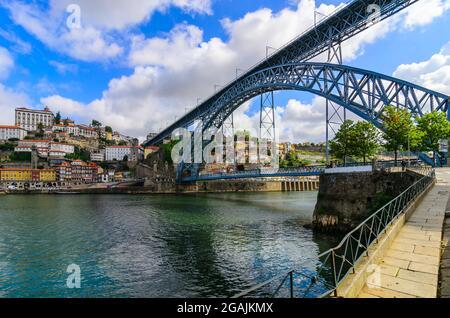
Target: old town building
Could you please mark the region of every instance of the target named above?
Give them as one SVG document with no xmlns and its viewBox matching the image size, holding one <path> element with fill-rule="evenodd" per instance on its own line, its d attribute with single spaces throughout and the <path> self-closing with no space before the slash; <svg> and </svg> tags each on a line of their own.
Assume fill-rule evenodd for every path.
<svg viewBox="0 0 450 318">
<path fill-rule="evenodd" d="M 97 182 L 98 169 L 99 167 L 94 163 L 87 163 L 83 161 L 79 160 L 75 160 L 72 162 L 65 162 L 56 168 L 57 177 L 58 181 L 70 182 L 81 183 L 93 183 Z"/>
<path fill-rule="evenodd" d="M 4 126 L 0 125 L 0 140 L 4 140 L 15 139 L 21 140 L 24 139 L 27 134 L 26 130 L 18 126 Z"/>
<path fill-rule="evenodd" d="M 44 127 L 52 127 L 54 120 L 54 116 L 52 112 L 47 107 L 42 110 L 36 110 L 24 108 L 17 108 L 15 111 L 15 122 L 16 126 L 20 127 L 28 131 L 34 131 L 38 130 L 39 123 Z"/>
</svg>

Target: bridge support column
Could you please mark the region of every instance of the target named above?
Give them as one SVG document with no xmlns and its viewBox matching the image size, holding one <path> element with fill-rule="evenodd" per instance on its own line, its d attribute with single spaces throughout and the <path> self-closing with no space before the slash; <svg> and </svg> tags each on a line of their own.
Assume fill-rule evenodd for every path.
<svg viewBox="0 0 450 318">
<path fill-rule="evenodd" d="M 269 92 L 261 95 L 260 102 L 260 139 L 270 140 L 271 142 L 275 142 L 276 135 L 275 132 L 275 113 L 274 96 L 274 92 Z"/>
<path fill-rule="evenodd" d="M 448 99 L 447 102 L 447 118 L 449 122 L 450 120 L 450 99 Z"/>
<path fill-rule="evenodd" d="M 329 164 L 330 162 L 330 149 L 329 147 L 330 143 L 331 133 L 336 134 L 340 127 L 346 120 L 346 110 L 345 108 L 326 99 L 326 163 Z M 331 39 L 328 48 L 328 54 L 327 63 L 336 63 L 342 66 L 342 50 L 341 41 L 339 40 L 334 43 Z M 325 87 L 328 88 L 328 83 L 325 79 Z M 332 30 L 330 30 L 330 34 L 332 34 Z"/>
<path fill-rule="evenodd" d="M 235 135 L 234 128 L 234 119 L 233 112 L 223 123 L 222 128 L 222 132 L 223 136 L 227 137 L 231 137 L 234 138 L 234 133 Z"/>
</svg>

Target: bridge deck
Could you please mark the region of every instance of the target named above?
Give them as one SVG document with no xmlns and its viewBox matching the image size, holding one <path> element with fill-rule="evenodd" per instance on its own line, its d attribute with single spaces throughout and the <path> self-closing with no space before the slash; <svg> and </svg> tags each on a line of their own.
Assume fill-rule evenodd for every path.
<svg viewBox="0 0 450 318">
<path fill-rule="evenodd" d="M 445 169 L 437 170 L 438 182 L 427 195 L 401 230 L 378 267 L 379 275 L 375 274 L 370 276 L 365 287 L 359 296 L 361 298 L 437 298 L 441 240 L 445 213 L 450 194 L 450 169 Z"/>
</svg>

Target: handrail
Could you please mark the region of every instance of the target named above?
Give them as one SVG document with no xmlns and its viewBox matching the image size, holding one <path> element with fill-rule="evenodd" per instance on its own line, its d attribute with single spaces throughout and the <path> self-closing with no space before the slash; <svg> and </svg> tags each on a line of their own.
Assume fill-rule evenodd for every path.
<svg viewBox="0 0 450 318">
<path fill-rule="evenodd" d="M 303 280 L 308 279 L 309 283 L 307 287 L 300 290 L 302 297 L 306 297 L 314 287 L 320 287 L 327 290 L 322 293 L 320 297 L 326 297 L 332 295 L 337 296 L 337 289 L 342 281 L 352 272 L 355 273 L 355 267 L 362 257 L 368 254 L 369 247 L 375 242 L 377 242 L 382 234 L 387 232 L 388 227 L 403 213 L 408 209 L 415 199 L 421 195 L 432 183 L 435 178 L 435 170 L 431 168 L 423 168 L 417 173 L 425 173 L 423 177 L 405 190 L 401 194 L 379 209 L 346 235 L 338 245 L 319 255 L 318 258 L 322 261 L 314 276 L 307 275 L 301 272 L 291 271 L 288 273 L 295 273 Z M 236 297 L 243 298 L 267 286 L 280 276 L 262 283 L 237 295 Z M 289 284 L 291 298 L 295 296 L 295 281 L 291 278 Z M 321 276 L 326 270 L 331 270 L 331 277 L 325 277 Z M 286 282 L 286 276 L 282 281 L 280 287 L 276 290 L 276 294 Z M 327 281 L 331 278 L 331 282 Z M 275 293 L 271 296 L 276 296 Z"/>
<path fill-rule="evenodd" d="M 297 167 L 281 168 L 261 168 L 248 170 L 228 172 L 208 173 L 200 174 L 196 176 L 190 176 L 182 177 L 182 181 L 191 181 L 207 179 L 222 179 L 235 177 L 250 176 L 256 178 L 261 177 L 265 177 L 278 174 L 301 173 L 307 174 L 310 173 L 320 173 L 331 167 L 324 165 L 316 165 L 314 166 Z M 348 167 L 352 167 L 369 166 L 373 163 L 355 162 L 339 165 L 332 166 L 333 168 Z M 386 161 L 377 161 L 375 166 L 379 167 L 386 168 L 395 166 L 395 162 L 390 160 Z M 411 165 L 415 166 L 421 163 L 417 160 L 409 162 Z"/>
</svg>

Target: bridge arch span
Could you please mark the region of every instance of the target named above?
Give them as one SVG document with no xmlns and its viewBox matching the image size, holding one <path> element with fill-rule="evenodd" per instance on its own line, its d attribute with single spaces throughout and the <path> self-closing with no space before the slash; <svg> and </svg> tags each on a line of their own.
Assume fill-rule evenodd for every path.
<svg viewBox="0 0 450 318">
<path fill-rule="evenodd" d="M 204 113 L 199 116 L 203 121 L 203 129 L 214 127 L 219 128 L 228 116 L 245 102 L 265 92 L 284 90 L 294 90 L 305 91 L 331 100 L 380 128 L 382 127 L 382 115 L 386 106 L 390 105 L 406 109 L 415 116 L 422 116 L 429 112 L 438 111 L 447 112 L 450 99 L 447 95 L 424 88 L 412 83 L 381 74 L 353 67 L 324 63 L 301 62 L 276 66 L 257 71 L 238 81 L 211 103 Z"/>
</svg>

